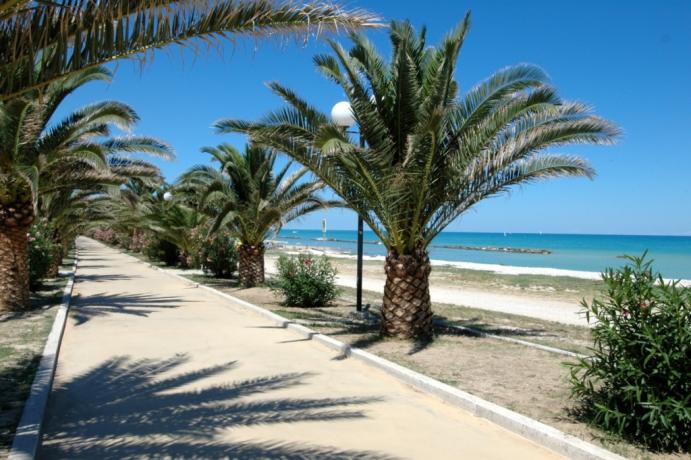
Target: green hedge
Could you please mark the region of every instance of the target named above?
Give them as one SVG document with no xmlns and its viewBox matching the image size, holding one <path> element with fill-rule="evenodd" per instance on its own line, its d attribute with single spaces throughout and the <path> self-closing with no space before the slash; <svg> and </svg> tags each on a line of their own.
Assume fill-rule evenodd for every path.
<svg viewBox="0 0 691 460">
<path fill-rule="evenodd" d="M 604 298 L 582 303 L 589 321 L 594 323 L 592 330 L 594 345 L 591 351 L 592 359 L 582 359 L 575 363 L 570 363 L 573 395 L 582 402 L 583 415 L 593 424 L 637 443 L 641 443 L 654 450 L 674 451 L 681 450 L 689 451 L 691 446 L 691 289 L 663 281 L 659 274 L 654 273 L 650 262 L 646 262 L 643 258 L 630 257 L 628 266 L 618 270 L 608 270 L 602 275 L 607 289 Z"/>
</svg>

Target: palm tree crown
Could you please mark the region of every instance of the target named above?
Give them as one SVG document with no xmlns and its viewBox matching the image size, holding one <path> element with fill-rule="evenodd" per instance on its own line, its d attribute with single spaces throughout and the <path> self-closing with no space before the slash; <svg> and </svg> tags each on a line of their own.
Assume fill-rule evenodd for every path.
<svg viewBox="0 0 691 460">
<path fill-rule="evenodd" d="M 310 169 L 360 214 L 388 248 L 402 255 L 425 246 L 451 222 L 482 199 L 504 191 L 513 185 L 556 176 L 593 176 L 594 170 L 582 159 L 569 155 L 549 155 L 541 153 L 546 149 L 574 143 L 610 143 L 619 131 L 612 124 L 591 114 L 585 105 L 561 100 L 541 69 L 531 65 L 519 65 L 502 69 L 463 95 L 458 94 L 458 84 L 454 78 L 457 59 L 470 22 L 467 17 L 438 47 L 427 47 L 424 29 L 417 36 L 409 23 L 391 23 L 392 58 L 387 63 L 363 35 L 352 35 L 354 45 L 348 54 L 338 43 L 329 42 L 336 56 L 320 55 L 313 59 L 319 70 L 342 87 L 349 98 L 354 116 L 367 143 L 366 149 L 355 145 L 344 131 L 290 90 L 274 82 L 269 87 L 287 102 L 289 106 L 255 123 L 235 120 L 223 120 L 215 124 L 220 132 L 247 132 L 254 141 L 283 151 Z"/>
<path fill-rule="evenodd" d="M 314 210 L 338 203 L 321 198 L 318 193 L 325 185 L 319 180 L 306 180 L 307 169 L 302 169 L 290 175 L 290 162 L 275 172 L 277 153 L 258 147 L 247 147 L 244 155 L 227 143 L 216 147 L 209 147 L 202 149 L 220 163 L 220 167 L 198 166 L 193 168 L 181 177 L 179 187 L 197 190 L 199 203 L 206 212 L 214 218 L 212 231 L 222 227 L 226 228 L 245 245 L 260 245 L 271 231 L 277 231 L 284 224 Z"/>
</svg>

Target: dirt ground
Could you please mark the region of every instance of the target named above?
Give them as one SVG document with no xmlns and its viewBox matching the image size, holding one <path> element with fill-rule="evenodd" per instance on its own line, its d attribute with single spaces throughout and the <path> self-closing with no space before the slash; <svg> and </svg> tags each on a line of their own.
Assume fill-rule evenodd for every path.
<svg viewBox="0 0 691 460">
<path fill-rule="evenodd" d="M 490 338 L 476 337 L 450 330 L 438 328 L 438 337 L 430 344 L 411 344 L 396 340 L 386 340 L 379 337 L 376 313 L 380 299 L 378 294 L 366 292 L 364 298 L 374 312 L 369 318 L 356 315 L 353 306 L 354 292 L 343 289 L 341 298 L 328 308 L 308 309 L 282 306 L 280 296 L 267 287 L 241 289 L 232 281 L 196 276 L 191 276 L 194 280 L 211 285 L 249 302 L 262 306 L 336 338 L 491 401 L 630 458 L 659 460 L 689 458 L 679 455 L 655 454 L 607 435 L 580 422 L 573 413 L 574 405 L 569 397 L 568 370 L 563 363 L 572 358 Z M 570 326 L 518 316 L 448 305 L 434 305 L 435 313 L 454 323 L 469 325 L 490 332 L 586 353 L 590 331 L 586 327 Z"/>
<path fill-rule="evenodd" d="M 9 453 L 15 429 L 21 415 L 47 337 L 50 331 L 67 280 L 66 276 L 55 279 L 46 280 L 40 288 L 32 294 L 32 307 L 23 312 L 0 315 L 0 458 L 5 458 Z M 71 269 L 74 259 L 66 258 L 63 270 Z"/>
</svg>

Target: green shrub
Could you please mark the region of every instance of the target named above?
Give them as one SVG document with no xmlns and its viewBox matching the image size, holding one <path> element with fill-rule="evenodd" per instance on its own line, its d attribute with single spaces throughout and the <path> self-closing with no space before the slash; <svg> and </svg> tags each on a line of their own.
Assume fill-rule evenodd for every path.
<svg viewBox="0 0 691 460">
<path fill-rule="evenodd" d="M 284 303 L 289 306 L 308 307 L 322 307 L 335 299 L 338 294 L 338 290 L 335 285 L 335 279 L 336 271 L 325 257 L 316 258 L 308 255 L 301 254 L 296 257 L 281 255 L 277 261 L 278 275 L 278 281 L 274 290 L 281 293 L 284 297 Z"/>
<path fill-rule="evenodd" d="M 654 274 L 650 262 L 645 262 L 645 254 L 642 258 L 629 257 L 630 264 L 619 270 L 608 269 L 602 276 L 607 289 L 603 299 L 596 299 L 589 305 L 584 299 L 583 304 L 589 322 L 594 320 L 592 358 L 568 364 L 571 368 L 572 394 L 582 402 L 583 415 L 594 425 L 635 442 L 639 442 L 654 450 L 689 450 L 691 446 L 691 288 L 680 287 L 677 283 L 665 283 L 659 274 Z"/>
<path fill-rule="evenodd" d="M 201 250 L 201 265 L 205 273 L 209 273 L 218 278 L 230 278 L 237 269 L 238 261 L 238 254 L 234 239 L 224 232 L 220 232 L 207 239 Z"/>
<path fill-rule="evenodd" d="M 169 266 L 175 266 L 179 261 L 180 253 L 176 245 L 160 238 L 154 237 L 144 249 L 144 254 L 150 259 L 160 261 Z"/>
<path fill-rule="evenodd" d="M 29 234 L 28 245 L 29 270 L 30 284 L 31 288 L 33 289 L 40 285 L 40 282 L 48 273 L 52 263 L 54 254 L 56 254 L 58 249 L 51 236 L 51 230 L 48 225 L 42 222 L 38 222 L 31 226 Z"/>
</svg>

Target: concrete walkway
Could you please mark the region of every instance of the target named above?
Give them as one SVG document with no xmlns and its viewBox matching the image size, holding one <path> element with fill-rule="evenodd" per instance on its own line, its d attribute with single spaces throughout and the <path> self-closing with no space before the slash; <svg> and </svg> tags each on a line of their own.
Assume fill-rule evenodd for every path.
<svg viewBox="0 0 691 460">
<path fill-rule="evenodd" d="M 89 239 L 79 238 L 80 257 L 73 306 L 65 334 L 49 409 L 40 458 L 85 458 L 96 459 L 146 457 L 201 458 L 427 458 L 538 459 L 559 457 L 550 451 L 493 424 L 413 390 L 384 374 L 357 361 L 335 359 L 335 352 L 276 327 L 239 306 L 192 287 Z"/>
</svg>

